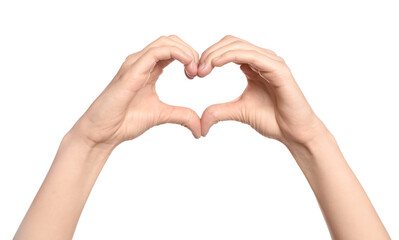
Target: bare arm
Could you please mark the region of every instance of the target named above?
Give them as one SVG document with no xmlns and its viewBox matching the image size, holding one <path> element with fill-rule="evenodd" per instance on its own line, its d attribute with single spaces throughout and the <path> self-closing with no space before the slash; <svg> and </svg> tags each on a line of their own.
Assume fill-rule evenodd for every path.
<svg viewBox="0 0 399 240">
<path fill-rule="evenodd" d="M 109 156 L 112 150 L 99 147 L 88 147 L 75 133 L 71 132 L 64 137 L 51 167 L 44 181 L 15 236 L 14 239 L 71 239 L 73 235 L 81 213 L 91 190 L 102 168 Z"/>
<path fill-rule="evenodd" d="M 14 238 L 19 239 L 39 240 L 72 239 L 77 223 L 90 192 L 101 170 L 114 148 L 123 141 L 134 139 L 153 126 L 165 123 L 174 123 L 186 126 L 196 138 L 200 137 L 200 120 L 197 114 L 191 109 L 167 105 L 160 101 L 155 91 L 155 84 L 163 69 L 175 59 L 185 65 L 187 75 L 195 76 L 197 72 L 198 54 L 189 46 L 176 36 L 160 37 L 142 50 L 129 56 L 121 67 L 116 76 L 62 140 L 54 161 L 42 185 L 24 218 Z"/>
<path fill-rule="evenodd" d="M 362 187 L 345 160 L 334 138 L 321 121 L 315 114 L 299 88 L 284 60 L 276 55 L 273 51 L 255 46 L 244 40 L 231 36 L 227 36 L 209 48 L 201 55 L 198 76 L 203 77 L 209 74 L 214 67 L 220 67 L 231 62 L 239 64 L 248 81 L 248 85 L 241 96 L 231 102 L 213 105 L 207 108 L 201 117 L 202 135 L 206 135 L 213 124 L 225 120 L 235 120 L 248 124 L 264 136 L 278 140 L 287 146 L 305 175 L 316 196 L 333 239 L 357 239 L 361 240 L 370 239 L 390 239 L 387 232 Z"/>
<path fill-rule="evenodd" d="M 331 235 L 333 239 L 391 239 L 360 183 L 345 160 L 333 136 L 327 129 L 320 131 L 320 136 L 303 145 L 286 145 L 294 157 L 309 183 L 317 199 Z"/>
</svg>

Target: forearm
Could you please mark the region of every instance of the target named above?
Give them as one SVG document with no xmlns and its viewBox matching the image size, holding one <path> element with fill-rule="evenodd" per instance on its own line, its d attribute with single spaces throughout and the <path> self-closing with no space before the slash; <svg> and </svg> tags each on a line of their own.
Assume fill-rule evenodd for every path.
<svg viewBox="0 0 399 240">
<path fill-rule="evenodd" d="M 22 222 L 14 238 L 15 239 L 71 239 L 84 206 L 91 190 L 101 170 L 112 150 L 111 148 L 89 146 L 79 138 L 76 134 L 69 132 L 63 139 L 57 153 L 52 165 L 43 183 Z"/>
<path fill-rule="evenodd" d="M 390 239 L 387 232 L 361 185 L 345 160 L 332 134 L 323 126 L 321 132 L 318 136 L 306 145 L 291 144 L 286 144 L 290 151 L 293 155 L 308 181 L 318 201 L 331 235 L 333 239 Z"/>
</svg>

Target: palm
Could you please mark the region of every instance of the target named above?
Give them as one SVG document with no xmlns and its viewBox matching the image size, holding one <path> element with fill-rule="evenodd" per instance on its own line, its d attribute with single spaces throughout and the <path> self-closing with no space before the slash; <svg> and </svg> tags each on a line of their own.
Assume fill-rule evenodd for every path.
<svg viewBox="0 0 399 240">
<path fill-rule="evenodd" d="M 245 95 L 249 95 L 247 102 L 247 112 L 253 114 L 248 118 L 250 125 L 263 135 L 283 141 L 288 139 L 292 139 L 296 141 L 305 141 L 312 137 L 308 135 L 312 128 L 319 123 L 317 118 L 304 96 L 291 75 L 290 71 L 286 71 L 286 75 L 277 75 L 273 73 L 255 73 L 251 68 L 241 68 L 248 78 L 248 86 L 244 93 Z M 272 81 L 283 83 L 284 82 L 290 84 L 283 84 L 278 87 L 268 83 Z"/>
<path fill-rule="evenodd" d="M 280 140 L 292 139 L 296 141 L 305 141 L 311 137 L 308 133 L 319 121 L 294 80 L 290 72 L 286 70 L 286 75 L 277 75 L 273 73 L 255 73 L 251 68 L 241 68 L 248 78 L 248 86 L 243 95 L 248 95 L 245 106 L 247 107 L 246 112 L 251 115 L 248 119 L 251 126 L 263 135 Z M 283 84 L 278 87 L 268 83 L 272 81 L 284 82 L 290 84 Z"/>
<path fill-rule="evenodd" d="M 96 142 L 119 142 L 133 138 L 142 134 L 145 130 L 149 129 L 155 118 L 156 107 L 160 105 L 160 102 L 155 91 L 150 87 L 154 84 L 149 84 L 133 92 L 130 90 L 136 86 L 125 86 L 121 89 L 121 83 L 114 79 L 110 84 L 89 108 L 87 112 L 83 115 L 84 120 L 88 120 L 91 124 L 90 133 L 87 134 Z M 156 80 L 156 76 L 151 76 L 151 79 Z M 136 85 L 141 82 L 136 81 Z"/>
<path fill-rule="evenodd" d="M 150 84 L 145 87 L 139 91 L 135 97 L 130 103 L 127 109 L 124 117 L 121 122 L 119 129 L 122 140 L 130 140 L 140 135 L 153 126 L 160 124 L 161 120 L 162 112 L 164 112 L 166 107 L 160 100 L 155 90 L 154 84 Z"/>
<path fill-rule="evenodd" d="M 238 120 L 248 124 L 257 131 L 261 134 L 267 137 L 273 138 L 277 138 L 281 135 L 280 133 L 280 129 L 276 120 L 276 110 L 275 108 L 276 104 L 271 91 L 270 87 L 265 84 L 263 79 L 254 79 L 247 76 L 248 80 L 248 84 L 246 88 L 240 98 L 239 103 L 241 106 L 241 112 L 243 113 L 244 119 L 240 119 Z"/>
</svg>

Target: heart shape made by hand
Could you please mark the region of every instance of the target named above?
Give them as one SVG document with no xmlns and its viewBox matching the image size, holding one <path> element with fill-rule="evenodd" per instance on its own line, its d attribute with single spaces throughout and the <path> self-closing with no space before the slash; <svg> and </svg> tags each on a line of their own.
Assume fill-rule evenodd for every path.
<svg viewBox="0 0 399 240">
<path fill-rule="evenodd" d="M 284 60 L 272 51 L 254 45 L 244 40 L 231 36 L 227 36 L 204 51 L 201 56 L 189 45 L 173 34 L 168 37 L 162 37 L 151 43 L 142 50 L 128 56 L 113 80 L 91 106 L 82 118 L 82 123 L 78 124 L 92 142 L 106 143 L 112 146 L 116 145 L 123 141 L 135 138 L 150 128 L 165 123 L 177 123 L 190 129 L 195 137 L 206 136 L 211 126 L 220 121 L 233 120 L 248 124 L 261 134 L 284 142 L 291 141 L 306 141 L 314 137 L 313 129 L 322 126 L 321 122 L 316 116 L 300 90 Z M 155 85 L 164 68 L 175 60 L 181 62 L 185 67 L 186 76 L 191 79 L 196 76 L 205 77 L 216 67 L 221 67 L 229 63 L 237 63 L 247 80 L 247 86 L 241 95 L 232 101 L 226 103 L 216 104 L 207 107 L 200 118 L 191 108 L 172 106 L 161 102 L 155 90 Z"/>
</svg>

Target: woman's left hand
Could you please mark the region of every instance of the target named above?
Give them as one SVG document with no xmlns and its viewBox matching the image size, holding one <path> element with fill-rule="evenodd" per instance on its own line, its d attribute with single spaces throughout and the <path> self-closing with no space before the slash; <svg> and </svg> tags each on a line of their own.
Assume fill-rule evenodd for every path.
<svg viewBox="0 0 399 240">
<path fill-rule="evenodd" d="M 113 148 L 123 141 L 134 139 L 143 133 L 151 127 L 165 123 L 174 123 L 182 125 L 188 128 L 197 139 L 201 136 L 201 130 L 200 119 L 194 111 L 188 108 L 173 106 L 161 102 L 155 90 L 155 83 L 165 67 L 175 59 L 184 64 L 187 77 L 195 76 L 197 73 L 198 53 L 191 47 L 176 36 L 173 35 L 168 37 L 163 36 L 150 44 L 142 50 L 127 57 L 126 61 L 122 65 L 116 76 L 73 127 L 71 131 L 84 138 L 87 143 L 91 145 L 104 144 Z"/>
</svg>

